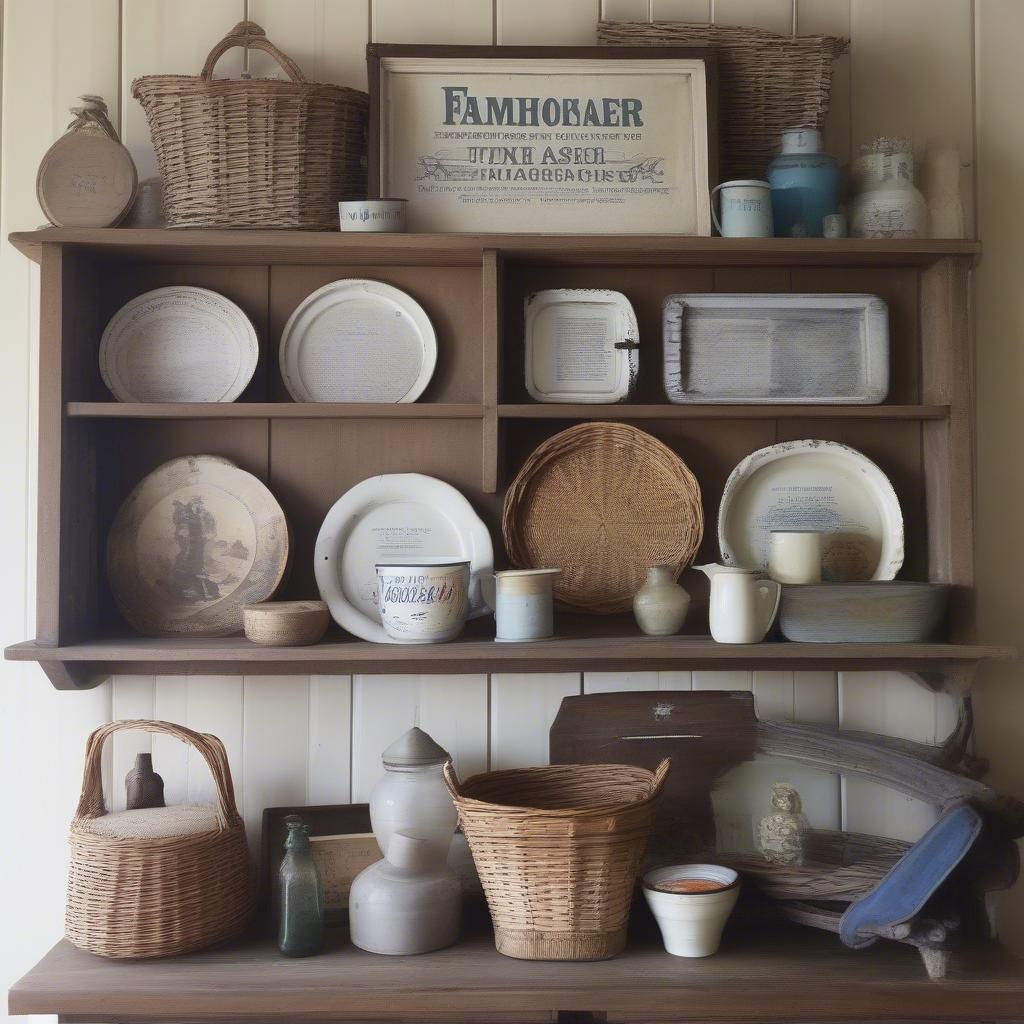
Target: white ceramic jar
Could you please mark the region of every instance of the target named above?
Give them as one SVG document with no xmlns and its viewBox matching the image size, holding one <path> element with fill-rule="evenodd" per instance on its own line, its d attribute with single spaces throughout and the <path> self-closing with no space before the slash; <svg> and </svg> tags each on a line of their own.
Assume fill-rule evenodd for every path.
<svg viewBox="0 0 1024 1024">
<path fill-rule="evenodd" d="M 645 583 L 635 596 L 633 604 L 634 614 L 642 632 L 654 636 L 665 636 L 677 634 L 684 622 L 689 608 L 690 598 L 684 588 L 676 582 L 671 566 L 653 566 L 648 569 Z"/>
<path fill-rule="evenodd" d="M 821 582 L 822 558 L 822 534 L 817 531 L 771 531 L 770 538 L 768 572 L 771 579 L 783 584 L 812 584 Z"/>
<path fill-rule="evenodd" d="M 457 824 L 457 813 L 443 778 L 443 765 L 449 758 L 449 754 L 427 734 L 414 726 L 385 750 L 382 757 L 386 775 L 373 787 L 369 802 L 371 826 L 382 853 L 387 855 L 391 836 L 400 831 L 412 837 L 426 841 L 442 860 L 446 859 Z"/>
<path fill-rule="evenodd" d="M 397 831 L 391 838 L 386 857 L 365 869 L 354 879 L 349 898 L 349 919 L 351 940 L 356 946 L 370 952 L 388 955 L 415 955 L 443 948 L 454 943 L 458 936 L 461 906 L 461 883 L 455 872 L 432 850 L 429 842 Z"/>
<path fill-rule="evenodd" d="M 549 638 L 553 633 L 553 584 L 561 569 L 529 569 L 525 570 L 506 570 L 495 573 L 495 600 L 496 640 L 503 642 L 525 641 Z"/>
<path fill-rule="evenodd" d="M 739 892 L 739 876 L 733 869 L 709 864 L 691 864 L 659 868 L 645 874 L 643 880 L 644 896 L 657 922 L 667 952 L 675 956 L 692 957 L 707 957 L 717 952 L 725 924 L 737 900 Z M 682 879 L 713 882 L 721 887 L 713 891 L 690 893 L 664 892 L 656 888 L 659 884 Z"/>
</svg>

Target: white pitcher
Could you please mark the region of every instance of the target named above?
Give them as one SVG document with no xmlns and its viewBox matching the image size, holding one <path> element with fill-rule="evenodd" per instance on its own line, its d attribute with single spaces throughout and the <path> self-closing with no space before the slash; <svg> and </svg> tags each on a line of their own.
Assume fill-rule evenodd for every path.
<svg viewBox="0 0 1024 1024">
<path fill-rule="evenodd" d="M 781 584 L 771 580 L 760 579 L 755 571 L 717 564 L 693 567 L 707 574 L 710 581 L 710 628 L 713 639 L 721 643 L 752 644 L 761 642 L 775 619 L 781 598 Z"/>
</svg>

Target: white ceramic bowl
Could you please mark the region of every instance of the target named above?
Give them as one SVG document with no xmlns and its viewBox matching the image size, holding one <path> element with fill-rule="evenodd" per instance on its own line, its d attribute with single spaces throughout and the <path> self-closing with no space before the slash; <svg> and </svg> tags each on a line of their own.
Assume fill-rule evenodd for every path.
<svg viewBox="0 0 1024 1024">
<path fill-rule="evenodd" d="M 396 641 L 431 643 L 453 639 L 462 632 L 469 610 L 470 561 L 454 559 L 423 559 L 391 563 L 376 563 L 378 609 L 385 632 Z"/>
<path fill-rule="evenodd" d="M 405 232 L 407 201 L 403 199 L 366 199 L 364 200 L 342 201 L 338 202 L 340 230 L 344 232 Z"/>
<path fill-rule="evenodd" d="M 666 951 L 672 955 L 686 957 L 705 957 L 713 954 L 718 950 L 724 926 L 737 900 L 739 892 L 739 876 L 733 869 L 711 864 L 687 864 L 659 868 L 646 873 L 643 878 L 644 895 L 660 929 Z M 712 892 L 691 894 L 662 892 L 654 888 L 658 884 L 677 879 L 697 879 L 714 881 L 728 887 Z"/>
</svg>

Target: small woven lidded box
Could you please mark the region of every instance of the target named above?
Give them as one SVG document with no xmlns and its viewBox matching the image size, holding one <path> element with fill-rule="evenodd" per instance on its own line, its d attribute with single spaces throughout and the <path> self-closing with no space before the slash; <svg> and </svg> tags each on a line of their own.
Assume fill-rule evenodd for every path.
<svg viewBox="0 0 1024 1024">
<path fill-rule="evenodd" d="M 228 761 L 221 740 L 166 721 L 128 720 L 106 724 L 92 733 L 87 744 L 82 794 L 70 830 L 71 853 L 65 920 L 66 937 L 77 947 L 105 957 L 131 959 L 182 954 L 227 941 L 243 931 L 254 911 L 254 889 L 243 823 L 236 806 Z M 196 748 L 211 769 L 218 797 L 216 806 L 179 806 L 107 813 L 102 792 L 101 761 L 105 740 L 116 731 L 134 729 L 169 735 Z"/>
<path fill-rule="evenodd" d="M 601 960 L 616 956 L 625 945 L 630 908 L 658 801 L 672 762 L 665 758 L 654 772 L 630 765 L 559 765 L 482 773 L 460 783 L 450 760 L 443 770 L 482 884 L 493 921 L 497 951 L 507 956 L 532 960 Z"/>
<path fill-rule="evenodd" d="M 337 201 L 366 196 L 366 135 L 369 99 L 366 93 L 341 86 L 308 82 L 298 66 L 266 38 L 264 30 L 253 22 L 242 21 L 212 49 L 199 76 L 155 75 L 138 78 L 132 84 L 132 93 L 146 112 L 160 170 L 164 208 L 168 227 L 298 228 L 308 230 L 337 229 Z M 237 46 L 265 51 L 279 63 L 291 81 L 268 79 L 212 79 L 215 64 L 226 51 Z"/>
</svg>

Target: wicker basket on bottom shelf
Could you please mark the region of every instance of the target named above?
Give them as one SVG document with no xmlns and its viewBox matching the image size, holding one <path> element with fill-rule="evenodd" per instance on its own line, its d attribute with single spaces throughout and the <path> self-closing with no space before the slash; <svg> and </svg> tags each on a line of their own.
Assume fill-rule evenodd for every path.
<svg viewBox="0 0 1024 1024">
<path fill-rule="evenodd" d="M 177 955 L 227 941 L 243 931 L 254 909 L 254 889 L 242 820 L 237 811 L 226 753 L 220 740 L 165 721 L 115 721 L 96 730 L 88 740 L 81 798 L 70 831 L 71 854 L 65 921 L 67 939 L 79 948 L 105 957 L 129 959 Z M 128 728 L 169 735 L 191 745 L 203 756 L 213 775 L 217 793 L 217 806 L 155 808 L 106 814 L 102 791 L 101 762 L 104 743 L 111 734 Z"/>
<path fill-rule="evenodd" d="M 494 925 L 496 949 L 509 957 L 534 960 L 600 960 L 615 956 L 625 945 L 629 913 L 658 798 L 671 764 L 666 758 L 654 772 L 627 765 L 562 765 L 482 773 L 460 784 L 450 761 L 445 766 L 445 775 L 485 893 Z"/>
</svg>

